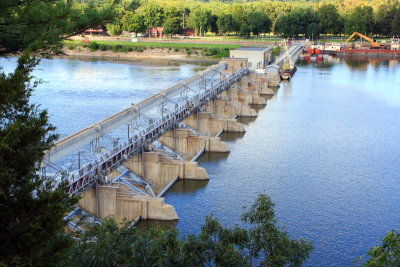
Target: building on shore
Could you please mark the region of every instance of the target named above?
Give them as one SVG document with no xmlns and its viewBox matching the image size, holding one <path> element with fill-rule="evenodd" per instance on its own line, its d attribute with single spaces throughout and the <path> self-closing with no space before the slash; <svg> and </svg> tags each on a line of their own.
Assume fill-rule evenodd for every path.
<svg viewBox="0 0 400 267">
<path fill-rule="evenodd" d="M 247 58 L 248 60 L 248 67 L 251 69 L 263 69 L 270 64 L 272 49 L 268 47 L 257 47 L 243 46 L 241 47 L 230 51 L 230 57 L 233 58 Z"/>
<path fill-rule="evenodd" d="M 96 36 L 107 36 L 109 35 L 105 26 L 104 25 L 100 25 L 92 28 L 88 29 L 83 32 L 83 35 Z"/>
<path fill-rule="evenodd" d="M 164 34 L 164 28 L 162 27 L 151 27 L 150 29 L 149 27 L 147 34 L 145 35 L 146 37 L 165 38 L 168 36 Z M 192 28 L 187 28 L 182 30 L 181 34 L 176 34 L 175 36 L 193 37 L 197 36 L 195 30 Z"/>
</svg>

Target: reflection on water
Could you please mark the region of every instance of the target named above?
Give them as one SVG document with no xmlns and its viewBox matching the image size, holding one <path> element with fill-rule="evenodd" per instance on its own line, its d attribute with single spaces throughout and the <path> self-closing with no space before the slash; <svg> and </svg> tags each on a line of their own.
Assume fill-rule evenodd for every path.
<svg viewBox="0 0 400 267">
<path fill-rule="evenodd" d="M 32 101 L 47 109 L 50 115 L 50 122 L 55 125 L 62 138 L 69 135 L 118 112 L 153 95 L 195 75 L 200 70 L 204 70 L 209 64 L 193 64 L 164 60 L 146 60 L 106 59 L 90 57 L 64 57 L 52 59 L 43 59 L 33 74 L 46 82 L 39 85 L 33 94 Z M 11 71 L 15 66 L 15 58 L 8 60 L 1 58 L 0 64 L 6 71 Z"/>
<path fill-rule="evenodd" d="M 239 118 L 239 122 L 246 124 L 246 133 L 239 135 L 225 133 L 220 137 L 229 144 L 231 152 L 223 156 L 219 153 L 206 153 L 199 160 L 199 165 L 206 169 L 210 177 L 209 183 L 195 192 L 174 192 L 166 194 L 166 201 L 174 206 L 180 219 L 177 226 L 183 234 L 198 233 L 207 215 L 213 214 L 225 225 L 233 225 L 240 222 L 241 207 L 248 206 L 254 201 L 257 192 L 266 191 L 275 203 L 278 221 L 286 227 L 292 237 L 309 239 L 316 246 L 306 266 L 349 266 L 356 257 L 364 255 L 391 229 L 400 229 L 400 176 L 398 169 L 400 162 L 400 144 L 397 140 L 400 135 L 400 93 L 400 66 L 397 60 L 387 59 L 369 61 L 364 58 L 329 58 L 324 62 L 307 64 L 300 62 L 297 73 L 292 80 L 282 83 L 277 95 L 270 99 L 267 106 L 259 110 L 257 119 Z"/>
<path fill-rule="evenodd" d="M 273 95 L 259 95 L 262 97 L 267 101 L 273 97 Z M 278 89 L 273 89 L 273 92 L 276 93 Z"/>
<path fill-rule="evenodd" d="M 240 123 L 247 125 L 252 123 L 252 122 L 256 121 L 257 117 L 238 117 L 237 120 Z"/>
<path fill-rule="evenodd" d="M 370 60 L 363 58 L 358 57 L 356 58 L 345 58 L 344 61 L 347 66 L 353 70 L 364 71 L 366 71 L 368 67 L 370 64 Z"/>
<path fill-rule="evenodd" d="M 400 66 L 395 59 L 331 58 L 324 62 L 307 64 L 300 62 L 298 70 L 293 79 L 283 83 L 275 96 L 268 100 L 268 105 L 258 110 L 258 118 L 239 118 L 239 122 L 246 124 L 246 134 L 223 133 L 221 137 L 230 147 L 231 153 L 204 153 L 198 163 L 208 171 L 210 181 L 179 181 L 166 195 L 166 202 L 174 206 L 180 218 L 179 222 L 144 221 L 137 226 L 143 230 L 151 226 L 178 227 L 182 234 L 199 233 L 207 215 L 213 214 L 225 225 L 232 226 L 240 222 L 242 207 L 251 205 L 258 192 L 267 192 L 275 203 L 278 222 L 285 225 L 291 237 L 310 239 L 315 247 L 307 266 L 349 266 L 356 257 L 366 254 L 390 229 L 400 229 L 400 174 L 397 169 L 400 164 L 400 89 Z M 201 66 L 192 64 L 158 63 L 133 63 L 129 61 L 56 59 L 43 60 L 35 75 L 47 81 L 36 90 L 33 100 L 49 110 L 51 121 L 63 135 L 80 129 L 194 75 Z M 0 65 L 10 70 L 14 63 L 1 58 Z"/>
<path fill-rule="evenodd" d="M 227 158 L 229 155 L 229 153 L 219 152 L 218 153 L 204 152 L 198 160 L 198 162 L 218 162 L 222 160 Z"/>
<path fill-rule="evenodd" d="M 245 135 L 245 133 L 231 132 L 223 132 L 220 136 L 221 141 L 232 141 L 241 138 Z M 248 117 L 245 119 L 249 119 L 252 117 Z"/>
<path fill-rule="evenodd" d="M 210 181 L 206 180 L 195 180 L 179 179 L 173 187 L 169 192 L 184 192 L 188 193 L 195 192 L 200 189 L 204 188 L 208 183 Z"/>
<path fill-rule="evenodd" d="M 259 105 L 255 104 L 254 106 L 253 104 L 248 106 L 250 106 L 250 108 L 254 109 L 258 114 L 259 112 L 259 111 L 264 109 L 266 106 L 267 105 Z"/>
</svg>

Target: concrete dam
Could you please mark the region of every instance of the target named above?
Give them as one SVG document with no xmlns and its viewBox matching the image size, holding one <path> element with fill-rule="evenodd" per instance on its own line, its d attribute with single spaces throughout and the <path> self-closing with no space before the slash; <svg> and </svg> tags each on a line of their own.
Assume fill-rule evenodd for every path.
<svg viewBox="0 0 400 267">
<path fill-rule="evenodd" d="M 277 56 L 274 65 L 268 65 L 271 61 L 271 48 L 243 48 L 231 52 L 231 57 L 227 58 L 186 80 L 149 98 L 57 142 L 46 154 L 41 165 L 42 175 L 51 176 L 58 180 L 65 176 L 68 180 L 67 191 L 72 194 L 80 194 L 79 209 L 86 211 L 100 219 L 111 215 L 119 221 L 137 219 L 178 220 L 178 215 L 173 206 L 166 204 L 162 195 L 179 179 L 205 180 L 209 179 L 206 169 L 198 166 L 196 160 L 203 152 L 229 152 L 229 146 L 218 137 L 223 132 L 246 132 L 243 124 L 237 122 L 236 117 L 256 117 L 258 113 L 249 105 L 266 105 L 266 100 L 261 95 L 274 95 L 280 84 L 279 65 L 283 62 L 285 55 Z M 303 47 L 293 44 L 285 54 L 295 59 Z M 68 162 L 78 161 L 74 168 L 66 168 Z"/>
</svg>

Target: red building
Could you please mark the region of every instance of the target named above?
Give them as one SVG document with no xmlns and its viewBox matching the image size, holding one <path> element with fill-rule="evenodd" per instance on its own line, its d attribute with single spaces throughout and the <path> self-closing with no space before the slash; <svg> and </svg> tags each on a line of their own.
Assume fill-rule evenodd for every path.
<svg viewBox="0 0 400 267">
<path fill-rule="evenodd" d="M 187 28 L 182 30 L 182 35 L 185 36 L 197 36 L 196 33 L 195 29 L 191 28 Z"/>
<path fill-rule="evenodd" d="M 166 37 L 163 32 L 163 27 L 151 27 L 153 28 L 149 28 L 146 37 Z"/>
<path fill-rule="evenodd" d="M 147 37 L 155 37 L 162 38 L 167 37 L 163 32 L 163 27 L 151 27 L 153 28 L 149 28 L 147 33 L 146 36 Z M 183 29 L 181 34 L 178 35 L 182 36 L 196 36 L 196 34 L 195 30 L 191 28 L 186 28 L 188 29 Z"/>
</svg>

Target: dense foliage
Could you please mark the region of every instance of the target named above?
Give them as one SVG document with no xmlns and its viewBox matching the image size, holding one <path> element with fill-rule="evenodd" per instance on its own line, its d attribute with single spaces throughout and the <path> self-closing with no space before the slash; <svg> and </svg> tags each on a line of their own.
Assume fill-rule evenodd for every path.
<svg viewBox="0 0 400 267">
<path fill-rule="evenodd" d="M 289 238 L 288 233 L 278 226 L 275 218 L 274 205 L 266 194 L 260 194 L 255 203 L 242 215 L 242 220 L 249 225 L 249 229 L 239 227 L 227 228 L 223 226 L 213 216 L 207 217 L 199 235 L 188 235 L 183 239 L 179 239 L 177 230 L 154 229 L 147 232 L 140 231 L 131 227 L 127 224 L 119 228 L 113 219 L 105 220 L 104 224 L 94 227 L 83 233 L 68 259 L 63 263 L 67 266 L 250 266 L 254 265 L 265 266 L 283 266 L 288 265 L 299 266 L 308 258 L 313 247 L 307 240 L 293 240 Z"/>
<path fill-rule="evenodd" d="M 184 28 L 191 27 L 196 29 L 198 35 L 203 35 L 209 32 L 221 35 L 234 34 L 243 36 L 256 35 L 273 32 L 287 37 L 300 36 L 315 37 L 321 34 L 350 34 L 356 31 L 366 34 L 372 34 L 386 36 L 400 35 L 400 5 L 398 0 L 378 0 L 366 1 L 362 0 L 344 1 L 322 1 L 318 2 L 304 1 L 273 1 L 269 0 L 247 1 L 217 1 L 203 2 L 199 1 L 155 0 L 147 0 L 139 3 L 129 12 L 144 16 L 144 26 L 133 32 L 143 33 L 150 27 L 170 26 L 173 20 L 175 26 L 179 23 L 181 27 L 174 27 L 174 33 Z M 127 30 L 132 28 L 128 20 L 121 20 L 122 28 Z"/>
<path fill-rule="evenodd" d="M 39 0 L 21 1 L 5 0 L 0 2 L 0 55 L 4 56 L 10 53 L 20 53 L 16 69 L 10 73 L 0 72 L 0 244 L 0 265 L 21 266 L 54 265 L 63 258 L 72 241 L 64 232 L 65 222 L 63 218 L 77 200 L 65 192 L 63 183 L 55 185 L 53 181 L 37 174 L 45 151 L 50 147 L 57 136 L 53 133 L 54 127 L 49 124 L 47 112 L 40 110 L 38 106 L 29 102 L 32 92 L 39 83 L 30 73 L 40 61 L 33 56 L 50 54 L 59 51 L 65 38 L 113 17 L 112 4 L 104 3 L 103 7 L 84 4 L 80 5 L 60 0 Z"/>
<path fill-rule="evenodd" d="M 357 258 L 354 263 L 358 263 L 362 266 L 369 267 L 394 266 L 400 266 L 400 232 L 393 230 L 386 235 L 382 240 L 381 245 L 371 248 L 368 252 L 369 259 L 363 261 L 361 257 Z"/>
</svg>

